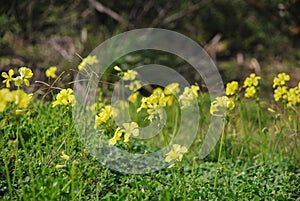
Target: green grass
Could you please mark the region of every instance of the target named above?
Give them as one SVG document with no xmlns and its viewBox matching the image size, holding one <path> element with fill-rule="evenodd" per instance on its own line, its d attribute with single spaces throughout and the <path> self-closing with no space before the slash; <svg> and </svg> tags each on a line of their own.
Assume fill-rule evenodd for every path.
<svg viewBox="0 0 300 201">
<path fill-rule="evenodd" d="M 242 110 L 244 115 L 244 121 L 240 116 L 238 106 L 229 116 L 230 120 L 225 132 L 223 148 L 218 163 L 219 145 L 215 147 L 208 157 L 203 160 L 197 160 L 196 156 L 202 137 L 198 137 L 183 159 L 182 167 L 162 170 L 142 175 L 127 175 L 108 169 L 88 153 L 79 138 L 70 119 L 70 112 L 65 106 L 52 108 L 50 102 L 32 101 L 28 113 L 23 115 L 15 115 L 12 108 L 7 108 L 0 116 L 0 200 L 7 200 L 297 200 L 300 196 L 299 146 L 299 122 L 295 113 L 292 120 L 288 121 L 288 114 L 281 114 L 280 118 L 268 112 L 263 103 L 261 110 L 261 124 L 262 130 L 259 130 L 255 101 L 244 102 Z M 203 114 L 207 113 L 209 109 L 209 100 L 206 96 L 201 99 Z M 201 119 L 201 128 L 205 130 L 209 117 Z M 71 157 L 67 161 L 61 158 L 62 150 Z M 58 164 L 66 165 L 59 170 L 54 167 Z M 243 120 L 245 124 L 243 131 Z M 215 184 L 216 173 L 217 179 Z"/>
</svg>

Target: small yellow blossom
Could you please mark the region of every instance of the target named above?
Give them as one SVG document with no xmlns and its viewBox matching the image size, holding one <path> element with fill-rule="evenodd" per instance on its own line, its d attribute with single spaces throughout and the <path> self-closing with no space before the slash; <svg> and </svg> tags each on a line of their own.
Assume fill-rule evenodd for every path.
<svg viewBox="0 0 300 201">
<path fill-rule="evenodd" d="M 259 80 L 262 78 L 259 76 L 257 76 L 253 73 L 251 73 L 250 76 L 245 79 L 244 83 L 244 87 L 250 87 L 252 86 L 257 87 L 259 83 Z"/>
<path fill-rule="evenodd" d="M 117 128 L 115 132 L 113 137 L 109 140 L 109 145 L 115 145 L 117 141 L 121 140 L 121 137 L 123 133 L 123 132 L 124 131 L 119 128 Z"/>
<path fill-rule="evenodd" d="M 193 100 L 197 100 L 196 99 L 198 96 L 199 86 L 193 85 L 190 87 L 185 87 L 183 92 L 179 97 L 179 101 L 181 104 L 181 108 L 184 108 L 190 106 Z"/>
<path fill-rule="evenodd" d="M 56 170 L 57 169 L 60 169 L 66 166 L 64 165 L 59 164 L 55 165 Z"/>
<path fill-rule="evenodd" d="M 142 87 L 141 83 L 139 82 L 141 81 L 136 80 L 132 82 L 129 84 L 129 89 L 132 91 L 136 91 Z"/>
<path fill-rule="evenodd" d="M 127 81 L 125 80 L 134 80 L 138 74 L 135 70 L 127 70 L 127 72 L 124 72 L 123 79 L 123 80 Z"/>
<path fill-rule="evenodd" d="M 129 123 L 123 123 L 124 131 L 125 135 L 124 136 L 124 140 L 125 144 L 127 142 L 129 142 L 129 140 L 132 135 L 136 137 L 140 134 L 139 133 L 138 124 L 136 122 L 133 122 Z"/>
<path fill-rule="evenodd" d="M 290 76 L 285 73 L 279 73 L 273 80 L 273 88 L 276 88 L 277 86 L 281 86 L 285 85 L 286 81 L 289 81 L 290 80 Z"/>
<path fill-rule="evenodd" d="M 287 98 L 287 94 L 288 90 L 286 86 L 281 86 L 277 87 L 274 91 L 274 98 L 277 103 L 280 99 L 285 99 Z"/>
<path fill-rule="evenodd" d="M 75 97 L 73 94 L 73 90 L 69 88 L 67 89 L 62 89 L 58 95 L 57 93 L 56 99 L 57 100 L 53 102 L 52 105 L 54 107 L 58 105 L 74 106 L 76 102 Z"/>
<path fill-rule="evenodd" d="M 172 83 L 168 85 L 164 88 L 164 94 L 167 95 L 175 95 L 179 93 L 180 93 L 179 83 Z"/>
<path fill-rule="evenodd" d="M 13 79 L 15 86 L 20 87 L 23 83 L 23 78 L 22 80 L 21 76 L 16 76 L 18 77 L 14 78 Z"/>
<path fill-rule="evenodd" d="M 8 75 L 6 72 L 2 72 L 1 76 L 6 79 L 2 81 L 4 82 L 2 83 L 6 83 L 6 87 L 9 88 L 10 88 L 10 82 L 13 81 L 14 70 L 12 69 L 11 68 L 8 72 Z"/>
<path fill-rule="evenodd" d="M 121 72 L 122 72 L 121 68 L 118 66 L 114 66 L 114 70 Z"/>
<path fill-rule="evenodd" d="M 13 101 L 17 106 L 19 108 L 27 108 L 30 103 L 31 97 L 32 99 L 33 94 L 28 94 L 22 90 L 20 89 L 12 91 L 11 92 L 11 96 L 12 94 Z"/>
<path fill-rule="evenodd" d="M 65 160 L 69 160 L 70 158 L 70 156 L 66 155 L 64 151 L 62 151 L 62 155 L 60 157 Z"/>
<path fill-rule="evenodd" d="M 247 87 L 245 91 L 245 97 L 248 98 L 254 97 L 256 93 L 256 88 L 253 86 L 249 87 Z"/>
<path fill-rule="evenodd" d="M 100 113 L 97 116 L 96 114 L 95 123 L 95 128 L 98 124 L 99 125 L 103 123 L 105 123 L 111 118 L 112 114 L 112 106 L 108 105 L 101 109 Z"/>
<path fill-rule="evenodd" d="M 298 87 L 293 87 L 295 88 L 290 88 L 288 92 L 287 93 L 287 98 L 288 102 L 287 105 L 290 106 L 294 106 L 298 103 L 300 103 L 300 96 Z"/>
<path fill-rule="evenodd" d="M 45 73 L 46 75 L 46 77 L 50 78 L 54 78 L 53 79 L 57 77 L 56 73 L 57 67 L 56 66 L 52 66 L 48 68 Z"/>
<path fill-rule="evenodd" d="M 10 93 L 9 89 L 5 88 L 4 89 L 0 89 L 0 112 L 3 112 L 5 109 L 8 103 L 13 101 L 13 96 L 11 92 Z"/>
<path fill-rule="evenodd" d="M 226 95 L 229 96 L 234 95 L 238 89 L 238 82 L 236 81 L 232 81 L 231 83 L 227 83 L 226 88 Z"/>
<path fill-rule="evenodd" d="M 131 94 L 128 98 L 129 101 L 133 103 L 135 103 L 138 99 L 139 92 L 135 92 Z"/>
<path fill-rule="evenodd" d="M 275 113 L 275 110 L 271 108 L 267 108 L 268 111 L 272 113 Z"/>
<path fill-rule="evenodd" d="M 28 111 L 25 109 L 18 109 L 15 111 L 16 115 L 27 113 L 26 112 Z"/>
<path fill-rule="evenodd" d="M 81 70 L 85 68 L 89 65 L 93 65 L 94 64 L 99 63 L 99 62 L 96 56 L 95 55 L 93 56 L 89 56 L 91 55 L 87 56 L 88 57 L 84 58 L 83 59 L 79 65 L 78 66 L 78 70 Z"/>
<path fill-rule="evenodd" d="M 18 71 L 19 71 L 20 75 L 26 86 L 29 86 L 30 84 L 28 79 L 31 78 L 32 78 L 33 74 L 32 70 L 30 68 L 24 67 L 20 67 Z"/>
<path fill-rule="evenodd" d="M 182 146 L 178 144 L 173 144 L 171 151 L 166 154 L 166 156 L 165 161 L 169 163 L 170 162 L 174 160 L 181 161 L 183 157 L 183 154 L 187 153 L 187 148 L 184 146 Z"/>
<path fill-rule="evenodd" d="M 216 97 L 216 100 L 215 100 L 211 103 L 210 112 L 213 116 L 216 112 L 218 112 L 220 107 L 223 108 L 230 109 L 228 110 L 233 110 L 235 108 L 235 104 L 232 98 L 228 98 L 227 96 L 223 96 L 221 97 Z"/>
</svg>

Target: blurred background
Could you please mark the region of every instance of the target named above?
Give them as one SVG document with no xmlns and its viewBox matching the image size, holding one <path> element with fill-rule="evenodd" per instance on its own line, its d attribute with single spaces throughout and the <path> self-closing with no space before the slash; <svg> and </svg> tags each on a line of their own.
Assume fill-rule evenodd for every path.
<svg viewBox="0 0 300 201">
<path fill-rule="evenodd" d="M 32 68 L 35 74 L 34 80 L 46 80 L 45 71 L 49 66 L 57 66 L 60 72 L 64 71 L 75 72 L 81 60 L 79 56 L 85 57 L 103 41 L 119 33 L 137 28 L 156 27 L 174 30 L 191 38 L 201 45 L 215 61 L 222 75 L 224 82 L 235 80 L 242 81 L 251 71 L 263 76 L 262 82 L 264 90 L 271 91 L 272 78 L 279 72 L 285 71 L 291 74 L 291 81 L 289 85 L 294 86 L 298 83 L 300 76 L 300 0 L 216 0 L 212 1 L 206 0 L 201 1 L 193 0 L 178 1 L 180 0 L 132 0 L 122 1 L 100 0 L 41 0 L 37 1 L 27 0 L 12 0 L 8 1 L 0 0 L 0 73 L 9 69 L 24 66 Z M 189 73 L 184 62 L 176 62 L 172 59 L 166 60 L 164 54 L 155 54 L 152 59 L 159 61 L 161 56 L 166 65 L 175 67 L 186 77 L 197 80 L 193 73 Z M 121 64 L 129 67 L 143 62 L 132 59 L 123 59 Z M 74 73 L 66 74 L 70 76 L 67 79 L 73 80 Z"/>
</svg>

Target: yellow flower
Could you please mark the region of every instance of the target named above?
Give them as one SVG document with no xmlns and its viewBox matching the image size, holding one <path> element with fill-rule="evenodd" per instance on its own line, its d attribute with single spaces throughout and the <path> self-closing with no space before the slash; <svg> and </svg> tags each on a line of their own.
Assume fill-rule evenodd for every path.
<svg viewBox="0 0 300 201">
<path fill-rule="evenodd" d="M 285 73 L 279 73 L 273 80 L 273 88 L 276 88 L 277 86 L 281 86 L 285 85 L 286 81 L 289 81 L 290 80 L 290 76 Z"/>
<path fill-rule="evenodd" d="M 70 158 L 70 156 L 66 155 L 64 151 L 62 151 L 62 155 L 60 157 L 65 160 L 69 160 Z"/>
<path fill-rule="evenodd" d="M 57 169 L 60 169 L 66 166 L 64 165 L 58 164 L 54 167 Z"/>
<path fill-rule="evenodd" d="M 123 79 L 124 80 L 134 80 L 138 74 L 136 71 L 132 70 L 127 70 L 127 72 L 124 72 Z"/>
<path fill-rule="evenodd" d="M 163 112 L 163 110 L 161 106 L 157 105 L 149 105 L 147 111 L 147 112 L 149 115 L 147 119 L 151 121 L 154 121 L 152 120 L 159 116 L 161 119 Z"/>
<path fill-rule="evenodd" d="M 287 87 L 285 86 L 281 86 L 277 87 L 274 91 L 274 98 L 276 102 L 280 100 L 281 99 L 286 99 L 286 95 L 288 91 Z"/>
<path fill-rule="evenodd" d="M 114 70 L 121 72 L 122 72 L 121 68 L 118 66 L 114 66 Z"/>
<path fill-rule="evenodd" d="M 272 113 L 275 113 L 275 110 L 271 108 L 267 108 L 268 111 Z"/>
<path fill-rule="evenodd" d="M 291 87 L 287 93 L 288 106 L 294 106 L 298 103 L 300 103 L 300 95 L 298 91 L 298 88 L 296 87 L 292 88 Z"/>
<path fill-rule="evenodd" d="M 31 78 L 32 78 L 33 74 L 32 70 L 30 68 L 24 67 L 20 67 L 18 71 L 19 71 L 20 74 L 22 79 L 27 87 L 28 86 L 30 85 L 30 84 L 28 79 Z"/>
<path fill-rule="evenodd" d="M 199 86 L 193 85 L 190 87 L 185 87 L 183 92 L 179 97 L 179 101 L 181 104 L 181 108 L 184 108 L 190 106 L 193 100 L 195 100 L 198 96 Z"/>
<path fill-rule="evenodd" d="M 21 76 L 17 76 L 16 78 L 13 78 L 15 86 L 20 87 L 23 83 L 23 78 L 22 80 Z"/>
<path fill-rule="evenodd" d="M 194 94 L 195 97 L 198 97 L 198 91 L 200 90 L 199 86 L 195 85 L 192 85 L 190 88 L 191 93 Z"/>
<path fill-rule="evenodd" d="M 245 96 L 246 98 L 250 98 L 254 96 L 256 93 L 256 88 L 253 86 L 249 87 L 247 87 L 245 91 Z"/>
<path fill-rule="evenodd" d="M 89 65 L 93 65 L 94 64 L 99 63 L 99 62 L 96 56 L 95 55 L 93 56 L 89 56 L 91 55 L 87 56 L 88 57 L 84 58 L 83 59 L 79 65 L 78 64 L 78 69 L 81 70 L 85 68 Z"/>
<path fill-rule="evenodd" d="M 101 109 L 100 113 L 97 116 L 96 114 L 95 123 L 95 128 L 98 124 L 99 125 L 103 123 L 105 123 L 111 118 L 112 114 L 112 106 L 108 105 Z"/>
<path fill-rule="evenodd" d="M 6 83 L 6 87 L 9 88 L 10 88 L 10 82 L 13 81 L 14 70 L 12 69 L 11 68 L 8 72 L 8 75 L 6 72 L 2 72 L 1 76 L 6 79 L 2 81 L 4 82 L 2 83 Z"/>
<path fill-rule="evenodd" d="M 56 66 L 52 66 L 48 68 L 45 73 L 46 75 L 46 77 L 51 78 L 56 78 L 57 77 L 56 73 L 57 67 Z"/>
<path fill-rule="evenodd" d="M 135 103 L 138 99 L 139 92 L 135 92 L 131 94 L 128 98 L 129 101 L 133 103 Z"/>
<path fill-rule="evenodd" d="M 172 83 L 168 85 L 164 88 L 164 94 L 167 95 L 175 95 L 179 93 L 180 93 L 179 83 Z"/>
<path fill-rule="evenodd" d="M 238 82 L 236 81 L 232 81 L 231 83 L 227 83 L 226 88 L 226 95 L 229 96 L 234 95 L 238 89 Z"/>
<path fill-rule="evenodd" d="M 32 99 L 33 94 L 28 94 L 22 90 L 20 89 L 16 90 L 11 92 L 11 93 L 13 100 L 13 101 L 17 106 L 19 108 L 27 108 L 30 103 L 31 97 Z"/>
<path fill-rule="evenodd" d="M 182 146 L 178 144 L 174 144 L 172 147 L 171 151 L 166 154 L 166 156 L 165 161 L 169 163 L 170 162 L 174 160 L 181 161 L 183 156 L 183 154 L 187 152 L 187 148 L 184 146 Z"/>
<path fill-rule="evenodd" d="M 9 89 L 5 88 L 4 89 L 0 89 L 0 112 L 3 112 L 5 109 L 8 103 L 13 101 L 13 97 L 11 91 L 10 93 Z"/>
<path fill-rule="evenodd" d="M 26 112 L 28 111 L 25 109 L 18 109 L 15 111 L 16 115 L 27 113 Z"/>
<path fill-rule="evenodd" d="M 216 113 L 214 112 L 218 112 L 220 107 L 223 108 L 230 109 L 228 110 L 233 110 L 235 108 L 235 104 L 232 98 L 228 98 L 227 96 L 224 96 L 220 97 L 216 97 L 216 100 L 211 103 L 210 109 L 210 113 L 213 115 Z"/>
<path fill-rule="evenodd" d="M 141 83 L 139 82 L 141 81 L 136 80 L 132 82 L 129 84 L 129 89 L 132 91 L 136 91 L 142 87 Z"/>
<path fill-rule="evenodd" d="M 62 89 L 58 95 L 57 93 L 56 99 L 57 100 L 53 102 L 52 105 L 54 107 L 58 105 L 74 106 L 76 102 L 75 97 L 73 94 L 73 90 L 69 88 L 67 89 Z"/>
<path fill-rule="evenodd" d="M 251 73 L 250 76 L 245 79 L 244 83 L 244 87 L 248 87 L 255 86 L 255 87 L 258 86 L 259 82 L 259 81 L 261 78 L 260 76 L 256 76 L 254 73 Z"/>
<path fill-rule="evenodd" d="M 114 134 L 114 135 L 109 141 L 109 145 L 115 145 L 117 141 L 121 140 L 121 137 L 123 133 L 123 132 L 124 131 L 119 128 L 117 128 L 117 129 Z"/>
<path fill-rule="evenodd" d="M 124 139 L 125 144 L 127 142 L 129 142 L 129 140 L 132 135 L 136 137 L 140 134 L 139 133 L 138 124 L 136 122 L 132 122 L 130 123 L 123 123 L 124 130 L 125 134 Z"/>
</svg>

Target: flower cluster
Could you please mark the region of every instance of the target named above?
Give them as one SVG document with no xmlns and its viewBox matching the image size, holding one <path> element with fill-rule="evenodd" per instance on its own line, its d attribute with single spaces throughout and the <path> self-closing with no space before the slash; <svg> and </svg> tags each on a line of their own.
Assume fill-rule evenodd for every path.
<svg viewBox="0 0 300 201">
<path fill-rule="evenodd" d="M 74 106 L 76 102 L 75 97 L 73 94 L 73 90 L 69 88 L 67 89 L 62 89 L 59 94 L 56 95 L 56 99 L 52 104 L 53 108 L 54 107 L 58 105 L 73 106 Z"/>
<path fill-rule="evenodd" d="M 250 76 L 245 79 L 243 87 L 245 88 L 245 97 L 247 98 L 251 98 L 255 96 L 257 92 L 259 83 L 259 81 L 261 78 L 261 77 L 256 75 L 253 73 L 251 73 Z"/>
<path fill-rule="evenodd" d="M 282 102 L 288 106 L 295 106 L 300 103 L 300 83 L 299 81 L 298 85 L 292 88 L 289 88 L 286 84 L 286 82 L 290 80 L 290 76 L 285 73 L 279 73 L 273 80 L 274 96 L 274 100 L 277 102 L 281 100 L 282 100 Z"/>
<path fill-rule="evenodd" d="M 235 104 L 232 98 L 230 98 L 226 96 L 221 96 L 223 97 L 216 97 L 216 98 L 211 104 L 210 108 L 210 112 L 212 115 L 216 115 L 220 110 L 220 108 L 222 108 L 232 110 L 235 108 Z"/>
<path fill-rule="evenodd" d="M 226 94 L 227 96 L 231 96 L 235 95 L 239 88 L 238 83 L 237 81 L 233 81 L 231 82 L 226 84 Z"/>
<path fill-rule="evenodd" d="M 16 110 L 16 114 L 20 114 L 26 112 L 25 108 L 26 109 L 30 103 L 31 97 L 32 99 L 33 94 L 28 94 L 22 89 L 21 88 L 22 85 L 29 86 L 30 84 L 29 80 L 28 79 L 32 78 L 33 74 L 32 70 L 29 68 L 25 67 L 21 67 L 18 69 L 19 75 L 15 77 L 14 76 L 15 73 L 13 69 L 10 69 L 7 74 L 7 72 L 4 72 L 0 75 L 4 78 L 3 83 L 5 83 L 6 87 L 7 88 L 0 89 L 0 112 L 3 112 L 9 103 L 13 103 L 15 104 L 17 108 Z M 10 91 L 11 83 L 12 81 L 17 88 L 18 89 Z"/>
<path fill-rule="evenodd" d="M 198 96 L 199 86 L 195 85 L 190 86 L 192 87 L 185 87 L 183 92 L 179 97 L 179 102 L 181 103 L 181 107 L 182 109 L 187 107 L 191 105 L 191 104 Z"/>
<path fill-rule="evenodd" d="M 168 85 L 163 89 L 159 87 L 154 89 L 152 93 L 149 97 L 142 97 L 140 106 L 137 110 L 137 112 L 139 112 L 144 109 L 147 111 L 148 115 L 149 115 L 147 119 L 151 121 L 154 119 L 158 118 L 162 118 L 163 110 L 164 107 L 168 106 L 172 106 L 175 99 L 175 97 L 180 91 L 179 84 L 177 83 L 172 83 Z"/>
<path fill-rule="evenodd" d="M 128 123 L 123 123 L 123 128 L 119 128 L 119 126 L 115 131 L 114 135 L 109 141 L 109 143 L 110 145 L 114 145 L 118 142 L 117 141 L 121 140 L 122 135 L 124 134 L 124 143 L 128 143 L 130 140 L 131 136 L 137 137 L 138 135 L 139 137 L 139 128 L 137 123 L 135 122 L 132 122 Z"/>
<path fill-rule="evenodd" d="M 84 69 L 89 65 L 91 65 L 99 63 L 99 62 L 96 56 L 95 55 L 93 56 L 89 56 L 91 55 L 87 56 L 86 58 L 83 58 L 81 62 L 78 66 L 78 70 L 82 70 Z"/>
<path fill-rule="evenodd" d="M 14 82 L 15 86 L 20 87 L 24 84 L 29 87 L 30 83 L 28 79 L 32 78 L 33 74 L 32 70 L 29 68 L 25 67 L 21 67 L 18 69 L 19 75 L 15 77 L 13 77 L 15 73 L 13 69 L 11 69 L 7 72 L 9 73 L 3 72 L 1 75 L 1 76 L 6 79 L 2 82 L 6 84 L 6 88 L 10 88 L 11 87 L 10 82 Z"/>
</svg>

